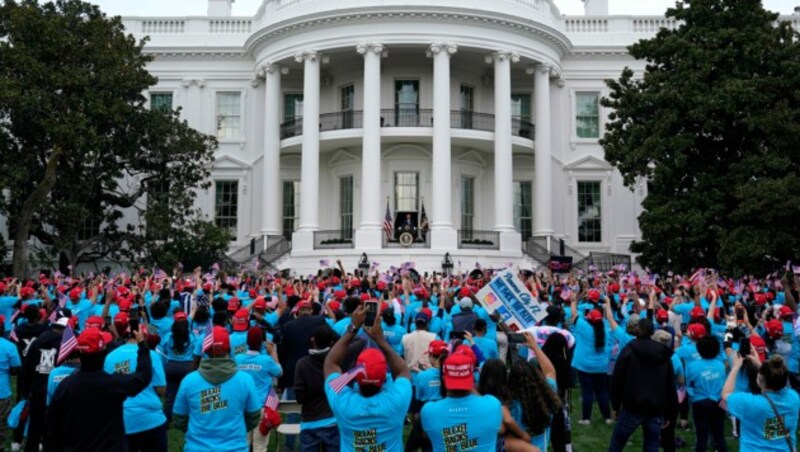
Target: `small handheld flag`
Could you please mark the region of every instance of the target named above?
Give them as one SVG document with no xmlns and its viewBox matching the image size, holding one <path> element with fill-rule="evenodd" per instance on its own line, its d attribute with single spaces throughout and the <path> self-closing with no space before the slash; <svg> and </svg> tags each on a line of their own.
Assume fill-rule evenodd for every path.
<svg viewBox="0 0 800 452">
<path fill-rule="evenodd" d="M 269 393 L 265 401 L 264 407 L 269 409 L 276 410 L 279 404 L 279 399 L 276 392 L 275 393 L 274 387 L 270 387 Z"/>
<path fill-rule="evenodd" d="M 329 267 L 330 265 L 330 263 L 328 259 L 320 259 L 320 267 Z"/>
<path fill-rule="evenodd" d="M 62 336 L 62 339 L 59 350 L 56 364 L 58 365 L 62 363 L 78 345 L 77 340 L 71 327 L 67 326 Z"/>
<path fill-rule="evenodd" d="M 360 375 L 366 375 L 366 370 L 365 365 L 361 364 L 342 374 L 329 382 L 330 388 L 337 394 L 345 387 L 351 382 L 356 379 Z"/>
<path fill-rule="evenodd" d="M 206 327 L 206 333 L 203 340 L 202 345 L 202 352 L 205 353 L 213 346 L 213 330 L 211 324 L 212 323 L 208 323 Z"/>
</svg>

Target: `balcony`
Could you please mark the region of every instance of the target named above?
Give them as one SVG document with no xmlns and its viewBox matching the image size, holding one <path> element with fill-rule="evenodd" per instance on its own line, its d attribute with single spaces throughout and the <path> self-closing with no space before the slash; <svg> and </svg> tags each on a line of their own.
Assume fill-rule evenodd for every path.
<svg viewBox="0 0 800 452">
<path fill-rule="evenodd" d="M 433 110 L 429 109 L 383 109 L 381 113 L 380 123 L 382 128 L 401 128 L 405 127 L 424 128 L 432 128 L 434 119 Z M 490 132 L 494 132 L 495 117 L 493 114 L 459 110 L 455 110 L 450 113 L 451 128 Z M 327 131 L 363 128 L 363 111 L 342 111 L 337 112 L 321 114 L 319 127 L 321 132 Z M 302 135 L 303 121 L 301 117 L 282 123 L 280 128 L 281 140 Z M 533 140 L 535 127 L 532 123 L 516 118 L 512 118 L 512 135 Z"/>
<path fill-rule="evenodd" d="M 492 231 L 470 230 L 458 230 L 458 249 L 465 249 L 499 250 L 500 242 L 500 236 L 499 232 Z"/>
<path fill-rule="evenodd" d="M 348 230 L 332 230 L 316 231 L 313 233 L 314 239 L 314 249 L 337 249 L 354 248 L 353 229 Z"/>
</svg>

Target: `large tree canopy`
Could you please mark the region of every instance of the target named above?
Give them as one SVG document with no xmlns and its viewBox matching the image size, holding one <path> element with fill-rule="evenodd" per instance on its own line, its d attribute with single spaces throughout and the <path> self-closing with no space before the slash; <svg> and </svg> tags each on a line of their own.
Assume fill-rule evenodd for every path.
<svg viewBox="0 0 800 452">
<path fill-rule="evenodd" d="M 141 218 L 149 216 L 151 237 L 157 224 L 161 227 L 158 237 L 166 240 L 193 215 L 194 189 L 207 184 L 217 140 L 191 129 L 176 111 L 146 108 L 145 92 L 157 81 L 145 68 L 152 58 L 141 53 L 145 42 L 138 42 L 125 32 L 119 17 L 107 18 L 96 6 L 76 0 L 61 0 L 40 4 L 36 0 L 6 1 L 0 8 L 0 186 L 6 190 L 0 198 L 0 213 L 8 216 L 13 244 L 13 271 L 18 277 L 26 274 L 28 238 L 32 236 L 59 253 L 70 263 L 137 251 L 147 242 L 144 228 L 122 225 L 123 211 L 141 211 Z M 147 205 L 158 207 L 159 222 L 153 211 L 145 213 Z"/>
<path fill-rule="evenodd" d="M 632 57 L 648 62 L 643 75 L 626 68 L 619 79 L 607 81 L 611 93 L 601 104 L 612 109 L 602 142 L 607 160 L 620 170 L 628 187 L 645 177 L 648 182 L 648 192 L 639 221 L 643 238 L 630 246 L 632 251 L 641 253 L 640 262 L 653 268 L 685 271 L 698 266 L 720 268 L 732 273 L 772 271 L 800 250 L 800 148 L 796 137 L 800 136 L 800 44 L 789 23 L 777 23 L 778 16 L 763 9 L 760 0 L 696 0 L 680 2 L 666 13 L 682 23 L 676 30 L 662 29 L 654 38 L 640 41 L 629 48 Z"/>
</svg>

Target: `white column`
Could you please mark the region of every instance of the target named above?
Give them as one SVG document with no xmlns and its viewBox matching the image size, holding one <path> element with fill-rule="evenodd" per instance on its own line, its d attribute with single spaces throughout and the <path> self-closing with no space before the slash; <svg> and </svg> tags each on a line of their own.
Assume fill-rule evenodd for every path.
<svg viewBox="0 0 800 452">
<path fill-rule="evenodd" d="M 452 249 L 456 247 L 457 235 L 452 222 L 452 191 L 451 187 L 452 179 L 451 126 L 450 120 L 451 114 L 451 95 L 450 62 L 451 56 L 457 52 L 457 45 L 453 43 L 434 43 L 429 46 L 427 55 L 433 58 L 433 125 L 432 154 L 432 203 L 430 228 L 431 232 L 431 247 L 435 249 Z"/>
<path fill-rule="evenodd" d="M 266 235 L 280 235 L 282 231 L 281 192 L 280 169 L 280 131 L 281 75 L 288 73 L 288 68 L 283 68 L 276 64 L 266 64 L 262 69 L 265 80 L 264 153 L 262 164 L 262 221 L 261 234 Z"/>
<path fill-rule="evenodd" d="M 535 91 L 535 160 L 534 216 L 533 236 L 547 236 L 553 234 L 552 183 L 551 138 L 550 79 L 551 67 L 547 65 L 540 65 L 533 68 Z"/>
<path fill-rule="evenodd" d="M 381 130 L 380 120 L 381 92 L 381 59 L 385 54 L 384 46 L 379 43 L 363 43 L 356 47 L 357 52 L 364 56 L 363 124 L 361 195 L 361 222 L 359 228 L 356 232 L 356 246 L 360 249 L 381 249 L 382 220 L 381 213 Z"/>
<path fill-rule="evenodd" d="M 303 102 L 301 171 L 301 180 L 300 193 L 301 199 L 299 228 L 293 239 L 297 246 L 292 249 L 307 250 L 313 249 L 313 232 L 319 229 L 319 147 L 320 95 L 320 64 L 321 54 L 314 50 L 309 50 L 295 56 L 296 62 L 304 62 L 304 79 Z"/>
</svg>

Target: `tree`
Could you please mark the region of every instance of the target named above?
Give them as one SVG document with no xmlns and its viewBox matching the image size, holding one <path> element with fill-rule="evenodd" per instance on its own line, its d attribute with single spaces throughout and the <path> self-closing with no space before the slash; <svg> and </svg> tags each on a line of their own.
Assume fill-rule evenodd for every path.
<svg viewBox="0 0 800 452">
<path fill-rule="evenodd" d="M 675 30 L 662 29 L 653 39 L 642 40 L 628 48 L 633 58 L 647 61 L 646 70 L 638 77 L 627 67 L 618 80 L 609 80 L 610 95 L 600 102 L 613 110 L 602 142 L 607 160 L 620 170 L 628 187 L 646 177 L 649 189 L 639 220 L 643 240 L 633 243 L 630 250 L 641 253 L 640 262 L 654 269 L 687 271 L 695 267 L 720 268 L 733 274 L 772 272 L 800 249 L 800 150 L 795 142 L 800 130 L 800 48 L 798 36 L 787 22 L 776 23 L 778 16 L 763 9 L 760 0 L 695 0 L 679 3 L 666 14 L 682 24 Z"/>
<path fill-rule="evenodd" d="M 180 263 L 185 269 L 192 269 L 198 266 L 208 268 L 212 263 L 219 262 L 229 244 L 234 237 L 229 229 L 219 227 L 212 222 L 199 219 L 194 219 L 181 228 L 176 228 L 168 232 L 169 239 L 164 241 L 148 242 L 149 246 L 144 250 L 144 258 L 140 263 L 150 266 L 154 264 L 161 268 L 173 268 Z"/>
<path fill-rule="evenodd" d="M 119 17 L 108 18 L 94 5 L 75 0 L 62 0 L 41 4 L 34 0 L 7 0 L 0 8 L 0 187 L 8 188 L 0 200 L 0 212 L 8 217 L 13 244 L 13 273 L 19 277 L 27 274 L 28 240 L 32 236 L 62 255 L 62 260 L 72 264 L 102 257 L 127 257 L 147 240 L 144 227 L 123 226 L 123 218 L 135 219 L 147 209 L 146 195 L 154 186 L 168 187 L 161 208 L 178 228 L 195 215 L 192 207 L 196 188 L 206 188 L 217 140 L 192 129 L 179 116 L 179 111 L 148 110 L 143 93 L 157 81 L 145 68 L 152 58 L 141 53 L 146 40 L 138 42 L 126 33 Z"/>
</svg>

